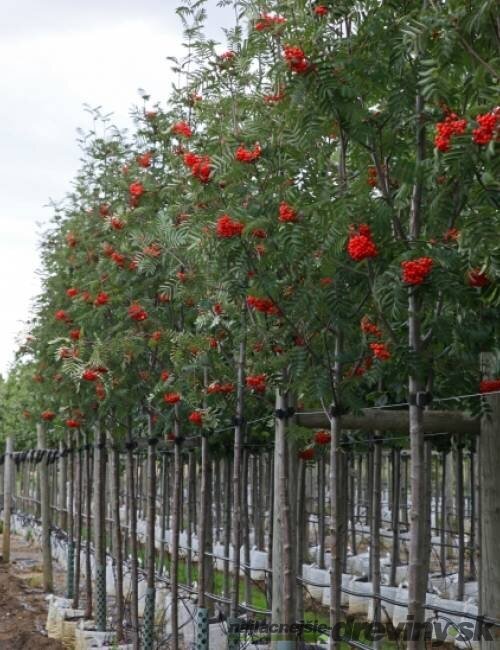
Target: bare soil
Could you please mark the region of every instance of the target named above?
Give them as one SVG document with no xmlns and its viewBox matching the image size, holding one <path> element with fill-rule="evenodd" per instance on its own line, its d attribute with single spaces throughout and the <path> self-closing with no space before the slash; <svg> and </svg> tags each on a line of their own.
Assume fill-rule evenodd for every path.
<svg viewBox="0 0 500 650">
<path fill-rule="evenodd" d="M 30 544 L 20 537 L 11 535 L 11 562 L 9 566 L 0 562 L 0 650 L 63 650 L 63 646 L 59 641 L 48 639 L 45 630 L 48 605 L 42 587 L 42 578 L 40 562 L 40 550 L 35 546 Z M 61 583 L 62 575 L 54 564 L 54 577 L 56 585 Z"/>
</svg>

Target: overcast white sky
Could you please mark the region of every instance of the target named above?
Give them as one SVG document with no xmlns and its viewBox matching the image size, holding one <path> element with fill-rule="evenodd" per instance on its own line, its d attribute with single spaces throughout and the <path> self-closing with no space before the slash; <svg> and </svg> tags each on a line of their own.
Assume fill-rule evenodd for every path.
<svg viewBox="0 0 500 650">
<path fill-rule="evenodd" d="M 0 373 L 5 374 L 13 357 L 16 336 L 29 314 L 31 300 L 38 290 L 37 270 L 39 263 L 37 244 L 40 227 L 50 216 L 50 209 L 43 206 L 51 199 L 63 198 L 78 167 L 79 152 L 76 140 L 76 128 L 90 125 L 82 104 L 102 105 L 106 112 L 113 112 L 116 124 L 127 126 L 130 106 L 139 101 L 138 88 L 144 88 L 156 100 L 162 101 L 167 97 L 172 78 L 166 56 L 177 56 L 182 54 L 180 24 L 175 12 L 178 0 L 47 0 L 3 0 L 0 28 L 0 220 Z M 233 24 L 230 9 L 218 9 L 216 0 L 209 0 L 208 34 L 223 39 L 219 26 Z"/>
</svg>

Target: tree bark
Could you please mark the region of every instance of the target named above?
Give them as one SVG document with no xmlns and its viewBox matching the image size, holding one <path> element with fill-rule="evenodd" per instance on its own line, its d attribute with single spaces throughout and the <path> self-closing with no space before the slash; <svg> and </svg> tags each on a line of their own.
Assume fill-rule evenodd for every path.
<svg viewBox="0 0 500 650">
<path fill-rule="evenodd" d="M 49 485 L 48 461 L 46 452 L 38 466 L 40 489 L 42 532 L 43 579 L 43 587 L 45 592 L 51 593 L 53 590 L 53 576 L 50 525 L 51 526 L 50 498 Z M 46 438 L 45 429 L 42 423 L 37 423 L 37 444 L 39 450 L 46 450 Z"/>
<path fill-rule="evenodd" d="M 479 440 L 480 450 L 480 461 L 478 466 L 480 474 L 481 551 L 480 556 L 480 614 L 500 620 L 500 555 L 498 551 L 498 542 L 500 538 L 500 447 L 499 443 L 500 425 L 500 394 L 492 394 L 484 397 L 489 412 L 484 415 L 481 422 L 481 435 Z M 497 376 L 495 372 L 498 362 L 498 355 L 484 352 L 481 356 L 481 363 L 483 376 L 490 379 Z M 498 635 L 498 628 L 490 628 L 493 641 L 481 640 L 481 650 L 498 650 L 500 646 L 500 639 Z"/>
<path fill-rule="evenodd" d="M 10 537 L 11 521 L 12 499 L 13 460 L 12 455 L 14 451 L 13 437 L 9 435 L 6 439 L 4 467 L 4 496 L 3 511 L 2 556 L 3 562 L 8 564 L 10 561 Z"/>
</svg>

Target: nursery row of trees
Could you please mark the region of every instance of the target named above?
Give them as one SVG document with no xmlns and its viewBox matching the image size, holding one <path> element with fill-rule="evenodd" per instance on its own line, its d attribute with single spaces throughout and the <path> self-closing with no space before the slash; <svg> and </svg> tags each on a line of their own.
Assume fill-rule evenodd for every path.
<svg viewBox="0 0 500 650">
<path fill-rule="evenodd" d="M 150 469 L 156 465 L 156 441 L 163 437 L 174 446 L 174 475 L 180 472 L 181 445 L 196 444 L 201 462 L 202 519 L 208 517 L 209 461 L 231 448 L 233 477 L 232 544 L 241 547 L 242 448 L 274 441 L 274 477 L 279 515 L 273 540 L 281 561 L 273 599 L 274 614 L 283 624 L 296 620 L 290 504 L 290 457 L 312 460 L 319 442 L 311 431 L 319 417 L 328 437 L 332 562 L 331 623 L 341 618 L 340 599 L 345 458 L 339 451 L 346 434 L 363 444 L 369 430 L 384 439 L 385 406 L 399 406 L 401 433 L 410 435 L 411 475 L 409 615 L 423 621 L 428 565 L 429 444 L 423 434 L 448 421 L 433 410 L 433 398 L 465 397 L 439 403 L 439 408 L 459 407 L 455 420 L 471 426 L 485 404 L 477 395 L 500 390 L 494 351 L 498 348 L 499 294 L 498 130 L 500 112 L 496 104 L 499 18 L 493 1 L 322 2 L 291 0 L 271 6 L 257 1 L 234 1 L 236 26 L 228 31 L 226 51 L 202 34 L 208 3 L 193 0 L 177 10 L 184 29 L 185 57 L 172 61 L 178 80 L 165 105 L 154 104 L 146 94 L 134 114 L 134 130 L 123 133 L 96 109 L 93 130 L 81 136 L 82 166 L 67 197 L 54 207 L 54 220 L 42 240 L 43 288 L 16 366 L 3 387 L 3 431 L 15 431 L 20 443 L 31 446 L 35 422 L 45 424 L 52 447 L 70 435 L 92 436 L 98 451 L 109 437 L 115 444 L 148 438 Z M 154 590 L 154 504 L 151 500 L 149 539 L 149 587 Z M 359 426 L 359 412 L 373 406 L 378 414 Z M 231 617 L 239 616 L 238 589 L 231 596 Z M 149 471 L 151 494 L 155 493 L 154 471 Z M 202 586 L 198 606 L 205 607 Z M 198 579 L 204 585 L 203 561 Z M 415 649 L 423 639 L 408 642 Z"/>
</svg>

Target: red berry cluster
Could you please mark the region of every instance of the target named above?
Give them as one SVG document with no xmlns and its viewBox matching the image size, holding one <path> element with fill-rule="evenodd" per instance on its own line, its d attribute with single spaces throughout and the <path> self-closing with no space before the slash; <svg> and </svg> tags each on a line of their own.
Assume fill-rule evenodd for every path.
<svg viewBox="0 0 500 650">
<path fill-rule="evenodd" d="M 255 24 L 255 29 L 258 31 L 264 31 L 272 29 L 277 26 L 282 25 L 286 23 L 286 19 L 280 15 L 276 15 L 264 13 L 262 13 L 259 18 Z"/>
<path fill-rule="evenodd" d="M 171 127 L 171 131 L 174 135 L 181 136 L 188 138 L 191 138 L 193 133 L 191 128 L 187 122 L 183 121 L 179 121 Z"/>
<path fill-rule="evenodd" d="M 224 214 L 217 220 L 216 231 L 217 237 L 222 238 L 231 238 L 241 236 L 242 232 L 244 228 L 244 224 L 236 220 L 233 220 L 228 214 Z"/>
<path fill-rule="evenodd" d="M 358 262 L 368 258 L 375 258 L 378 254 L 378 249 L 373 239 L 371 229 L 367 224 L 360 224 L 349 238 L 347 247 L 347 251 L 351 259 Z"/>
<path fill-rule="evenodd" d="M 41 418 L 45 421 L 52 421 L 55 417 L 56 414 L 52 411 L 50 410 L 46 410 L 41 413 Z"/>
<path fill-rule="evenodd" d="M 331 434 L 327 431 L 322 430 L 320 431 L 315 432 L 314 437 L 314 442 L 319 445 L 325 445 L 330 443 L 331 441 Z"/>
<path fill-rule="evenodd" d="M 255 162 L 256 160 L 260 158 L 262 150 L 260 144 L 256 143 L 252 149 L 247 149 L 242 145 L 238 147 L 235 153 L 235 159 L 240 162 L 249 163 Z"/>
<path fill-rule="evenodd" d="M 374 356 L 378 359 L 383 361 L 391 358 L 391 354 L 385 343 L 370 343 L 370 348 Z"/>
<path fill-rule="evenodd" d="M 377 170 L 375 166 L 369 166 L 368 169 L 368 177 L 367 182 L 370 187 L 376 187 L 377 185 Z"/>
<path fill-rule="evenodd" d="M 165 393 L 163 397 L 164 402 L 170 405 L 173 405 L 179 402 L 180 402 L 181 398 L 180 394 L 176 392 L 171 392 L 169 393 Z"/>
<path fill-rule="evenodd" d="M 455 113 L 450 113 L 446 116 L 445 120 L 436 124 L 436 132 L 434 142 L 437 149 L 442 152 L 447 152 L 449 149 L 452 136 L 463 134 L 467 126 L 467 121 L 464 119 L 459 119 Z"/>
<path fill-rule="evenodd" d="M 382 331 L 365 315 L 361 320 L 360 325 L 361 329 L 365 334 L 375 336 L 373 337 L 380 338 L 382 335 Z"/>
<path fill-rule="evenodd" d="M 483 146 L 487 145 L 494 138 L 500 122 L 500 108 L 497 108 L 490 112 L 482 115 L 481 114 L 476 117 L 476 121 L 479 126 L 473 130 L 472 134 L 474 143 Z"/>
<path fill-rule="evenodd" d="M 148 318 L 148 314 L 139 303 L 133 303 L 128 309 L 128 314 L 131 319 L 137 321 L 143 321 Z"/>
<path fill-rule="evenodd" d="M 328 7 L 323 5 L 318 5 L 314 7 L 313 12 L 318 16 L 323 17 L 327 15 L 329 11 Z"/>
<path fill-rule="evenodd" d="M 106 305 L 109 301 L 109 295 L 105 292 L 100 292 L 94 301 L 94 305 L 97 306 L 101 306 Z"/>
<path fill-rule="evenodd" d="M 432 258 L 426 257 L 421 257 L 415 259 L 401 262 L 402 274 L 403 282 L 409 285 L 421 285 L 432 270 L 434 262 Z"/>
<path fill-rule="evenodd" d="M 148 168 L 151 166 L 152 160 L 152 153 L 150 152 L 145 152 L 145 153 L 138 155 L 136 160 L 139 166 L 144 168 Z"/>
<path fill-rule="evenodd" d="M 132 198 L 134 199 L 138 199 L 144 194 L 145 190 L 145 189 L 142 183 L 138 181 L 135 182 L 130 184 L 129 188 L 129 192 Z"/>
<path fill-rule="evenodd" d="M 310 68 L 310 64 L 302 48 L 297 46 L 287 45 L 284 48 L 283 53 L 286 63 L 292 72 L 300 74 L 306 73 Z"/>
<path fill-rule="evenodd" d="M 247 304 L 250 308 L 260 312 L 265 313 L 269 315 L 279 315 L 279 310 L 272 300 L 267 298 L 260 298 L 253 296 L 247 296 Z"/>
<path fill-rule="evenodd" d="M 191 169 L 193 176 L 203 183 L 209 183 L 212 170 L 212 166 L 210 157 L 205 155 L 200 155 L 193 153 L 186 153 L 184 156 L 184 164 Z"/>
<path fill-rule="evenodd" d="M 279 221 L 284 222 L 297 222 L 297 213 L 295 209 L 291 206 L 285 202 L 281 202 L 279 208 Z"/>
<path fill-rule="evenodd" d="M 203 414 L 199 411 L 193 411 L 188 417 L 189 421 L 196 426 L 201 427 L 203 424 Z"/>
<path fill-rule="evenodd" d="M 69 428 L 79 428 L 80 426 L 80 422 L 79 420 L 70 418 L 66 420 L 66 426 Z"/>
<path fill-rule="evenodd" d="M 481 288 L 487 286 L 490 282 L 490 281 L 486 274 L 479 269 L 470 269 L 468 273 L 468 282 L 469 286 L 477 288 Z"/>
<path fill-rule="evenodd" d="M 308 447 L 298 452 L 298 457 L 303 460 L 308 461 L 313 460 L 315 456 L 315 452 L 313 447 Z"/>
<path fill-rule="evenodd" d="M 481 393 L 488 393 L 493 392 L 500 391 L 500 379 L 495 379 L 493 380 L 482 380 L 480 383 L 479 389 Z"/>
<path fill-rule="evenodd" d="M 257 375 L 248 375 L 246 378 L 246 384 L 248 388 L 256 392 L 265 392 L 266 388 L 266 374 L 259 374 Z"/>
<path fill-rule="evenodd" d="M 214 382 L 207 387 L 207 394 L 226 394 L 234 392 L 235 387 L 233 383 L 228 383 L 222 384 L 218 382 Z"/>
</svg>

